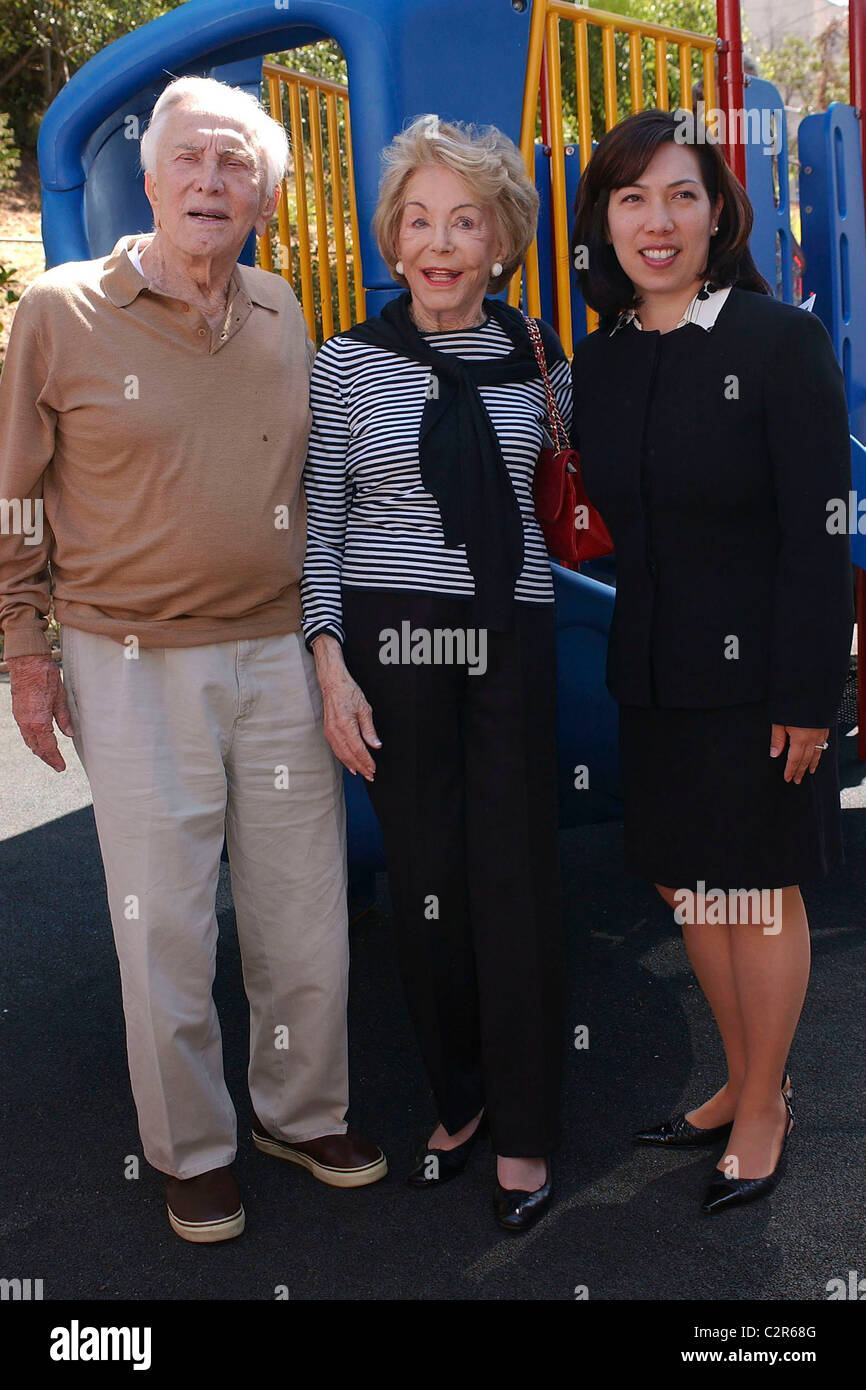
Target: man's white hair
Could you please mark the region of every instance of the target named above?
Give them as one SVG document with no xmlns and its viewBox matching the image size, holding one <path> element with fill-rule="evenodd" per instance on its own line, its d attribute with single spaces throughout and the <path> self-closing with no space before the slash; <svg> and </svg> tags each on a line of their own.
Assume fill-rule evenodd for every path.
<svg viewBox="0 0 866 1390">
<path fill-rule="evenodd" d="M 209 115 L 231 119 L 245 130 L 256 153 L 262 190 L 270 193 L 286 172 L 289 146 L 285 128 L 266 112 L 257 98 L 239 88 L 208 78 L 188 76 L 174 79 L 163 91 L 154 106 L 150 121 L 140 140 L 140 155 L 142 171 L 154 172 L 158 147 L 166 122 L 179 106 Z"/>
</svg>

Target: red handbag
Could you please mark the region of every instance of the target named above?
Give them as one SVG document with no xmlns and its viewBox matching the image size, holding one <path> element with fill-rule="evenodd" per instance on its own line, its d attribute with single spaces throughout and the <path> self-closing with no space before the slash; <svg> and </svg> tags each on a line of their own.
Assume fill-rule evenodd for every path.
<svg viewBox="0 0 866 1390">
<path fill-rule="evenodd" d="M 533 492 L 536 513 L 551 557 L 568 568 L 577 568 L 579 564 L 613 552 L 614 545 L 604 521 L 589 501 L 581 480 L 579 452 L 569 447 L 568 436 L 550 382 L 541 334 L 534 319 L 524 316 L 545 386 L 553 447 L 543 447 L 535 470 Z"/>
</svg>

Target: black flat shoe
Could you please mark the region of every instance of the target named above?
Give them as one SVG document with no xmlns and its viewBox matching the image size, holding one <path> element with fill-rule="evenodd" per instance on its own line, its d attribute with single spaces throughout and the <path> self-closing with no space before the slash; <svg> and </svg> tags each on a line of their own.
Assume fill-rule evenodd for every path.
<svg viewBox="0 0 866 1390">
<path fill-rule="evenodd" d="M 733 1122 L 709 1129 L 701 1129 L 691 1124 L 682 1112 L 659 1125 L 637 1132 L 632 1137 L 634 1143 L 655 1145 L 673 1148 L 688 1148 L 709 1147 L 721 1142 L 729 1137 Z M 786 1074 L 783 1079 L 783 1094 L 787 1094 L 789 1100 L 793 1093 L 790 1076 Z"/>
<path fill-rule="evenodd" d="M 707 1186 L 700 1209 L 706 1213 L 713 1213 L 727 1208 L 752 1202 L 770 1194 L 778 1184 L 783 1174 L 784 1160 L 788 1138 L 793 1128 L 794 1118 L 789 1096 L 783 1091 L 787 1114 L 785 1132 L 776 1168 L 768 1175 L 754 1179 L 729 1178 L 717 1170 Z"/>
<path fill-rule="evenodd" d="M 504 1189 L 497 1180 L 494 1196 L 494 1209 L 498 1226 L 506 1232 L 518 1234 L 528 1230 L 543 1214 L 550 1204 L 552 1193 L 552 1171 L 550 1159 L 548 1159 L 545 1183 L 537 1190 L 532 1192 Z"/>
<path fill-rule="evenodd" d="M 438 1186 L 456 1177 L 464 1171 L 475 1144 L 487 1128 L 487 1117 L 484 1111 L 475 1130 L 463 1144 L 451 1150 L 431 1149 L 425 1145 L 407 1179 L 408 1184 L 419 1189 Z"/>
</svg>

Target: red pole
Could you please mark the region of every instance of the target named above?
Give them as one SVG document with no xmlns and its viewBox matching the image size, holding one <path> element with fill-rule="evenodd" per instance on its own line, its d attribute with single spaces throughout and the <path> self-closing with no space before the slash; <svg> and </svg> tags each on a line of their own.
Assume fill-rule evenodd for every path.
<svg viewBox="0 0 866 1390">
<path fill-rule="evenodd" d="M 719 42 L 719 88 L 721 109 L 725 114 L 725 152 L 728 163 L 744 187 L 746 183 L 745 123 L 741 115 L 745 106 L 740 0 L 717 0 L 717 26 Z M 735 138 L 737 132 L 741 132 L 744 138 L 739 141 Z"/>
</svg>

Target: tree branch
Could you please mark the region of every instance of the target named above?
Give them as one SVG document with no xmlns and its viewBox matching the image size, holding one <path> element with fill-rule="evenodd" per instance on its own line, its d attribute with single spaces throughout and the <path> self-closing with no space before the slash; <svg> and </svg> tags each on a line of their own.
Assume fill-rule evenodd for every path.
<svg viewBox="0 0 866 1390">
<path fill-rule="evenodd" d="M 38 51 L 40 45 L 34 44 L 27 52 L 20 56 L 9 70 L 0 77 L 0 89 L 15 76 L 21 69 Z"/>
</svg>

